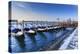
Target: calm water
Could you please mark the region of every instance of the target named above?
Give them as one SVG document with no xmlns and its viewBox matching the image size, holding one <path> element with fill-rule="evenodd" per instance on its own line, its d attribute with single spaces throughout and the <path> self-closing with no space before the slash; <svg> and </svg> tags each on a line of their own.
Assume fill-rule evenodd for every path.
<svg viewBox="0 0 80 54">
<path fill-rule="evenodd" d="M 34 51 L 38 51 L 43 50 L 45 46 L 46 46 L 51 42 L 52 42 L 57 38 L 60 36 L 62 35 L 60 34 L 62 34 L 66 31 L 68 30 L 59 30 L 57 31 L 43 32 L 37 32 L 37 34 L 35 35 L 30 36 L 27 34 L 23 34 L 25 35 L 21 37 L 17 37 L 11 36 L 10 39 L 11 41 L 9 46 L 10 46 L 12 52 L 25 52 Z"/>
<path fill-rule="evenodd" d="M 63 30 L 64 29 L 60 29 L 56 31 L 52 30 L 54 31 L 44 32 L 37 32 L 36 35 L 32 35 L 24 34 L 24 36 L 16 37 L 12 36 L 12 34 L 9 38 L 9 50 L 12 52 L 25 52 L 38 51 L 43 51 L 45 47 L 49 45 L 50 46 L 49 44 L 54 42 L 55 39 L 60 37 L 63 36 L 64 32 L 65 33 L 69 31 L 67 29 Z M 17 27 L 15 24 L 13 27 L 10 28 L 13 29 Z M 20 28 L 21 28 L 21 26 L 17 26 Z"/>
</svg>

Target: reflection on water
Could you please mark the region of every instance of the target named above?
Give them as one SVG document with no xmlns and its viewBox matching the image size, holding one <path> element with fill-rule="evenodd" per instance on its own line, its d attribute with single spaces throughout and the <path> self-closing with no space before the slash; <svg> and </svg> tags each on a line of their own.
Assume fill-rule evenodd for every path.
<svg viewBox="0 0 80 54">
<path fill-rule="evenodd" d="M 32 42 L 36 44 L 36 42 L 35 35 L 28 34 L 28 35 Z M 27 35 L 27 34 L 26 33 L 26 35 Z"/>
<path fill-rule="evenodd" d="M 17 37 L 16 35 L 15 38 L 18 42 L 18 43 L 21 48 L 24 48 L 25 46 L 24 37 L 25 39 L 24 35 Z"/>
<path fill-rule="evenodd" d="M 38 32 L 38 33 L 42 38 L 47 39 L 47 38 L 43 32 Z"/>
<path fill-rule="evenodd" d="M 23 52 L 36 51 L 44 50 L 44 47 L 48 45 L 49 43 L 54 41 L 56 37 L 56 34 L 60 31 L 56 32 L 54 31 L 51 31 L 47 32 L 37 32 L 36 35 L 23 34 L 25 35 L 18 37 L 13 37 L 12 35 L 11 40 L 11 46 L 12 52 Z"/>
</svg>

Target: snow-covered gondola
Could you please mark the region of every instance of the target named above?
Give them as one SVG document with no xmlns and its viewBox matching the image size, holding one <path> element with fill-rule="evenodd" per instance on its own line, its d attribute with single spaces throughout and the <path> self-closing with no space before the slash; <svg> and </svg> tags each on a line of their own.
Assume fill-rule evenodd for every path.
<svg viewBox="0 0 80 54">
<path fill-rule="evenodd" d="M 47 27 L 43 26 L 38 26 L 37 28 L 37 32 L 45 32 L 47 30 L 45 28 Z"/>
<path fill-rule="evenodd" d="M 48 30 L 44 28 L 43 28 L 38 28 L 37 31 L 40 32 L 44 32 Z"/>
<path fill-rule="evenodd" d="M 48 32 L 49 31 L 53 30 L 53 27 L 48 27 L 50 28 L 46 28 Z"/>
<path fill-rule="evenodd" d="M 22 31 L 20 30 L 22 29 L 17 29 L 17 28 L 13 30 L 9 33 L 13 36 L 18 36 L 16 37 L 23 36 L 24 35 Z"/>
<path fill-rule="evenodd" d="M 28 31 L 24 31 L 25 33 L 31 35 L 35 35 L 36 33 L 36 31 L 29 29 Z"/>
</svg>

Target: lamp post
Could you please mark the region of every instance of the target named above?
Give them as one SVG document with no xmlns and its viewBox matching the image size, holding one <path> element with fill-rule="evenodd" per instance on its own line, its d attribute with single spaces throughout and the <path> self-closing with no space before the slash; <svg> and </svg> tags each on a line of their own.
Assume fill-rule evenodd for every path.
<svg viewBox="0 0 80 54">
<path fill-rule="evenodd" d="M 59 27 L 59 18 L 57 18 L 57 21 Z"/>
</svg>

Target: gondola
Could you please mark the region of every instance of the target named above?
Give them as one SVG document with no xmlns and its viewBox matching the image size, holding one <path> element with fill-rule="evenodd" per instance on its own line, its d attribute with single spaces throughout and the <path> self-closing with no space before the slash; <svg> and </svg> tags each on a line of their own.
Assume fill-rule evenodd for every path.
<svg viewBox="0 0 80 54">
<path fill-rule="evenodd" d="M 37 32 L 46 32 L 47 30 L 45 26 L 41 26 L 37 27 Z"/>
<path fill-rule="evenodd" d="M 9 33 L 13 36 L 18 36 L 16 37 L 23 36 L 24 35 L 22 31 L 20 30 L 22 29 L 16 28 L 14 29 Z"/>
<path fill-rule="evenodd" d="M 24 28 L 24 33 L 30 35 L 35 35 L 36 33 L 36 31 L 34 29 Z"/>
</svg>

